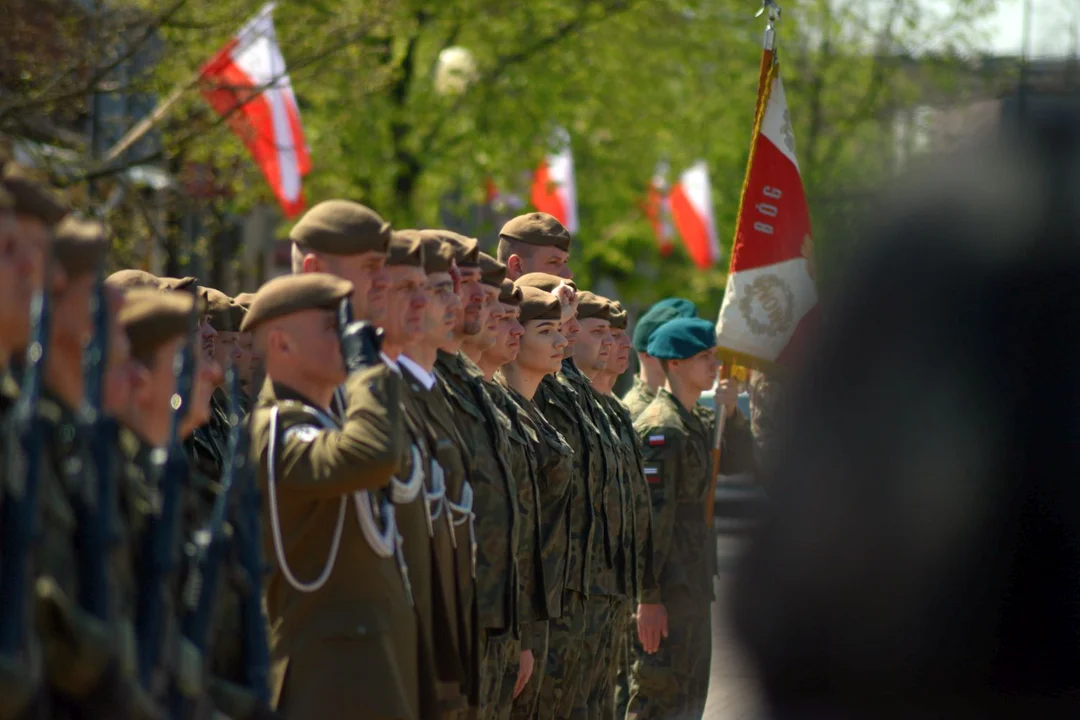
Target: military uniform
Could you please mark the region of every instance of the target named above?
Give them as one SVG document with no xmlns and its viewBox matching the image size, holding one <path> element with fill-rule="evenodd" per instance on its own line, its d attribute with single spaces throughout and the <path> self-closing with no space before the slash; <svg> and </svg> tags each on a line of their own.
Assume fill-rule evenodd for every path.
<svg viewBox="0 0 1080 720">
<path fill-rule="evenodd" d="M 635 419 L 641 415 L 641 414 L 656 397 L 656 392 L 650 388 L 648 384 L 639 376 L 635 376 L 631 387 L 622 398 L 622 402 L 626 407 L 631 417 Z"/>
<path fill-rule="evenodd" d="M 470 478 L 474 494 L 473 508 L 476 518 L 476 595 L 480 664 L 480 718 L 490 718 L 497 707 L 507 666 L 517 658 L 520 648 L 517 608 L 517 590 L 519 582 L 517 560 L 519 540 L 517 486 L 509 465 L 511 420 L 493 404 L 486 391 L 482 372 L 463 354 L 451 355 L 440 350 L 436 364 L 436 373 L 455 413 L 457 424 L 473 462 Z"/>
<path fill-rule="evenodd" d="M 472 539 L 472 491 L 470 483 L 472 463 L 456 425 L 453 411 L 433 373 L 429 374 L 403 355 L 402 364 L 411 401 L 407 403 L 412 419 L 425 433 L 443 480 L 442 487 L 432 489 L 442 494 L 442 502 L 432 502 L 433 513 L 438 511 L 443 531 L 436 528 L 433 549 L 437 580 L 434 607 L 434 626 L 448 629 L 440 641 L 436 639 L 436 655 L 439 679 L 442 684 L 458 681 L 457 692 L 474 708 L 479 706 L 476 608 L 474 590 Z M 458 698 L 447 687 L 440 691 L 448 709 L 456 706 Z"/>
</svg>

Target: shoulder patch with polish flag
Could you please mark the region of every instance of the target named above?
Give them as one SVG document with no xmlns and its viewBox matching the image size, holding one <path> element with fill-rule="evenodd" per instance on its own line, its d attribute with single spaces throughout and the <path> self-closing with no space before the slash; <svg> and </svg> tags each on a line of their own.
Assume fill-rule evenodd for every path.
<svg viewBox="0 0 1080 720">
<path fill-rule="evenodd" d="M 650 484 L 661 483 L 661 478 L 659 468 L 651 466 L 644 466 L 644 474 L 647 481 Z"/>
<path fill-rule="evenodd" d="M 662 434 L 655 434 L 653 435 L 649 435 L 647 440 L 649 447 L 654 447 L 663 446 L 665 443 L 665 436 Z"/>
</svg>

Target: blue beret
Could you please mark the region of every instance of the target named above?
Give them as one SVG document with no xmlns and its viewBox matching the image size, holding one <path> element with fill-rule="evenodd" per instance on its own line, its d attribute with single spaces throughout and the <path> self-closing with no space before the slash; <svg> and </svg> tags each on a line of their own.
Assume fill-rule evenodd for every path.
<svg viewBox="0 0 1080 720">
<path fill-rule="evenodd" d="M 635 325 L 632 337 L 632 343 L 636 352 L 647 352 L 647 347 L 651 336 L 662 325 L 676 318 L 697 317 L 697 308 L 691 301 L 681 298 L 667 298 L 656 303 L 645 313 L 639 319 Z"/>
<path fill-rule="evenodd" d="M 648 354 L 659 359 L 669 360 L 674 359 L 686 359 L 716 346 L 715 328 L 709 321 L 698 318 L 676 318 L 664 324 L 653 333 L 647 348 Z"/>
</svg>

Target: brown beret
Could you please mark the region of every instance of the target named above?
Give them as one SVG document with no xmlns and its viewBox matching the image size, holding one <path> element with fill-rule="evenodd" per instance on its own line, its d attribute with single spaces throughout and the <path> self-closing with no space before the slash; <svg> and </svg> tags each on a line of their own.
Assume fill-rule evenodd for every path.
<svg viewBox="0 0 1080 720">
<path fill-rule="evenodd" d="M 522 296 L 519 306 L 520 310 L 519 322 L 523 323 L 533 320 L 551 320 L 559 323 L 562 318 L 562 310 L 560 300 L 550 293 L 530 286 L 525 286 L 520 288 Z"/>
<path fill-rule="evenodd" d="M 245 292 L 239 294 L 233 298 L 233 302 L 246 310 L 250 308 L 251 303 L 254 297 L 254 293 L 249 293 Z"/>
<path fill-rule="evenodd" d="M 577 293 L 578 303 L 577 317 L 579 321 L 591 318 L 611 321 L 611 306 L 609 300 L 588 291 L 582 291 Z"/>
<path fill-rule="evenodd" d="M 97 272 L 108 252 L 109 246 L 104 226 L 100 222 L 72 217 L 65 217 L 56 227 L 53 245 L 53 256 L 70 280 Z"/>
<path fill-rule="evenodd" d="M 481 273 L 481 283 L 500 289 L 507 273 L 507 266 L 493 257 L 481 251 L 478 256 Z"/>
<path fill-rule="evenodd" d="M 522 292 L 521 288 L 517 287 L 513 281 L 508 279 L 504 279 L 501 285 L 499 299 L 500 303 L 517 307 L 520 303 L 522 298 Z"/>
<path fill-rule="evenodd" d="M 453 231 L 442 229 L 428 229 L 420 232 L 427 234 L 433 234 L 444 242 L 449 244 L 453 251 L 453 258 L 458 267 L 479 267 L 479 242 L 474 238 L 469 238 Z"/>
<path fill-rule="evenodd" d="M 628 326 L 628 312 L 622 306 L 620 302 L 616 300 L 610 301 L 611 307 L 610 313 L 611 317 L 611 327 L 614 329 L 625 330 Z"/>
<path fill-rule="evenodd" d="M 446 273 L 450 271 L 453 258 L 453 247 L 435 234 L 430 232 L 420 231 L 422 238 L 422 254 L 425 273 L 429 274 L 438 273 Z"/>
<path fill-rule="evenodd" d="M 197 292 L 197 278 L 187 276 L 182 278 L 168 277 L 163 277 L 159 278 L 159 285 L 162 290 Z"/>
<path fill-rule="evenodd" d="M 198 295 L 204 300 L 210 324 L 214 329 L 219 331 L 234 332 L 238 331 L 245 311 L 234 303 L 227 295 L 216 289 L 203 286 L 198 286 Z"/>
<path fill-rule="evenodd" d="M 46 186 L 34 180 L 18 168 L 12 168 L 4 176 L 0 183 L 13 201 L 13 208 L 16 214 L 30 216 L 50 226 L 55 225 L 68 213 L 68 208 L 58 200 Z"/>
<path fill-rule="evenodd" d="M 116 272 L 110 275 L 106 279 L 106 283 L 111 286 L 124 290 L 140 288 L 145 288 L 153 290 L 162 290 L 161 279 L 151 273 L 137 269 L 125 269 Z"/>
<path fill-rule="evenodd" d="M 188 293 L 171 293 L 143 287 L 133 289 L 126 293 L 124 303 L 119 316 L 119 321 L 128 336 L 133 357 L 140 359 L 147 359 L 160 347 L 174 338 L 186 335 L 195 297 Z"/>
<path fill-rule="evenodd" d="M 504 225 L 499 234 L 500 239 L 506 239 L 531 245 L 556 247 L 564 251 L 569 252 L 571 240 L 570 232 L 552 215 L 540 212 L 533 212 L 513 218 Z"/>
<path fill-rule="evenodd" d="M 263 285 L 258 291 L 240 329 L 243 333 L 252 331 L 267 321 L 305 310 L 334 307 L 342 298 L 352 295 L 354 287 L 352 283 L 330 274 L 320 273 L 302 273 L 274 278 Z"/>
<path fill-rule="evenodd" d="M 386 265 L 391 266 L 408 266 L 419 267 L 423 266 L 422 238 L 420 232 L 416 230 L 393 231 L 387 252 Z"/>
<path fill-rule="evenodd" d="M 392 231 L 390 224 L 370 208 L 350 200 L 328 200 L 320 203 L 311 208 L 293 228 L 289 235 L 290 239 L 304 248 L 332 255 L 355 255 L 370 251 L 386 252 Z"/>
<path fill-rule="evenodd" d="M 550 293 L 564 283 L 576 291 L 577 287 L 573 280 L 564 279 L 558 276 L 540 272 L 535 272 L 524 275 L 516 280 L 516 284 L 520 286 L 527 286 L 536 288 Z"/>
</svg>

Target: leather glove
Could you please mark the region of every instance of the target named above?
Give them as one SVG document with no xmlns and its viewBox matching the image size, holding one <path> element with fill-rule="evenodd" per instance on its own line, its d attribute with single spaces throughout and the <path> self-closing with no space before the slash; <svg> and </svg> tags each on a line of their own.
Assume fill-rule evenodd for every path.
<svg viewBox="0 0 1080 720">
<path fill-rule="evenodd" d="M 375 365 L 380 361 L 380 352 L 382 341 L 382 330 L 367 322 L 353 320 L 350 298 L 343 298 L 338 310 L 338 325 L 341 349 L 346 369 L 349 373 Z"/>
</svg>

